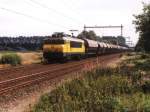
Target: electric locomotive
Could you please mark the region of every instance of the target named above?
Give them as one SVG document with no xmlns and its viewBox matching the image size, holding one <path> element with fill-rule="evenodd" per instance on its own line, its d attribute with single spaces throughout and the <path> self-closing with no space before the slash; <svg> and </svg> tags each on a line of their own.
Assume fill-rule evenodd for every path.
<svg viewBox="0 0 150 112">
<path fill-rule="evenodd" d="M 47 60 L 64 59 L 76 58 L 80 58 L 80 57 L 84 56 L 85 52 L 85 50 L 84 41 L 80 39 L 74 38 L 73 38 L 69 35 L 67 35 L 63 33 L 56 33 L 54 34 L 50 37 L 44 40 L 43 51 L 43 57 Z"/>
</svg>

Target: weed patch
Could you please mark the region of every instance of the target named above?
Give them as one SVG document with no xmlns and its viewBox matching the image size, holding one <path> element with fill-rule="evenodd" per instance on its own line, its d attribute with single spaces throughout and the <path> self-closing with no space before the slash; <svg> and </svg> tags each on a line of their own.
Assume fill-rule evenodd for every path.
<svg viewBox="0 0 150 112">
<path fill-rule="evenodd" d="M 50 112 L 48 111 L 57 112 L 70 112 L 74 111 L 74 112 L 78 111 L 89 112 L 130 112 L 140 111 L 149 112 L 150 110 L 150 82 L 148 81 L 144 81 L 143 79 L 144 77 L 143 72 L 146 73 L 150 70 L 150 61 L 149 56 L 145 55 L 147 56 L 141 54 L 137 56 L 134 54 L 131 55 L 132 59 L 127 59 L 120 63 L 118 67 L 114 68 L 97 68 L 88 72 L 83 74 L 85 76 L 84 77 L 80 79 L 76 79 L 70 82 L 66 83 L 52 91 L 52 92 L 42 96 L 38 104 L 35 105 L 32 112 Z M 129 63 L 135 65 L 133 66 L 128 66 Z M 140 61 L 141 59 L 147 61 Z"/>
</svg>

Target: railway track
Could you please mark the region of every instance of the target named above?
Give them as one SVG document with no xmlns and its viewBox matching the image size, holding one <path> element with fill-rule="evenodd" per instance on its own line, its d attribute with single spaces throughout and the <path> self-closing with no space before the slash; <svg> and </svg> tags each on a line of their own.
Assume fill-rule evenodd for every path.
<svg viewBox="0 0 150 112">
<path fill-rule="evenodd" d="M 0 75 L 4 74 L 7 76 L 7 75 L 11 75 L 11 77 L 7 77 L 6 79 L 2 81 L 0 81 L 0 95 L 4 94 L 8 92 L 11 92 L 12 90 L 16 90 L 23 87 L 32 85 L 36 83 L 39 83 L 46 80 L 51 80 L 73 72 L 81 71 L 84 66 L 85 65 L 89 63 L 97 63 L 101 62 L 102 63 L 106 61 L 108 61 L 119 55 L 120 54 L 114 54 L 116 55 L 111 55 L 101 56 L 98 58 L 91 58 L 75 62 L 76 61 L 63 64 L 59 64 L 41 65 L 23 66 L 19 68 L 19 67 L 9 70 L 4 70 L 0 71 Z M 9 73 L 10 74 L 5 74 L 7 73 Z M 20 74 L 22 75 L 19 75 Z"/>
</svg>

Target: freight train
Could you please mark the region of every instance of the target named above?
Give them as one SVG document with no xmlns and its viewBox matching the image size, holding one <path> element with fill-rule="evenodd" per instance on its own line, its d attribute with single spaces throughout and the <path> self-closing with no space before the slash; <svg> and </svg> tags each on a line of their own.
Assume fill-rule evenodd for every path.
<svg viewBox="0 0 150 112">
<path fill-rule="evenodd" d="M 94 56 L 103 55 L 101 54 L 116 53 L 125 51 L 129 48 L 117 45 L 109 44 L 104 42 L 100 42 L 92 40 L 86 38 L 80 39 L 67 35 L 63 33 L 54 33 L 53 35 L 48 38 L 45 39 L 43 45 L 43 55 L 44 59 L 48 61 L 53 60 L 62 60 L 75 59 L 79 59 Z"/>
</svg>

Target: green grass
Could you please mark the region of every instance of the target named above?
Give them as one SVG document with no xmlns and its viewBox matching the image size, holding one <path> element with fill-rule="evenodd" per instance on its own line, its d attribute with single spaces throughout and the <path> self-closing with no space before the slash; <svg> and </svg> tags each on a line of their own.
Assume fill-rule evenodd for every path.
<svg viewBox="0 0 150 112">
<path fill-rule="evenodd" d="M 133 54 L 127 55 L 128 58 L 122 62 L 121 62 L 119 67 L 113 68 L 107 68 L 105 69 L 97 68 L 89 72 L 85 73 L 83 78 L 81 79 L 74 79 L 73 81 L 69 82 L 68 82 L 57 88 L 50 93 L 48 93 L 42 96 L 40 100 L 34 107 L 32 111 L 33 112 L 74 112 L 78 111 L 83 112 L 150 112 L 150 83 L 149 81 L 145 81 L 144 79 L 149 74 L 147 74 L 150 70 L 149 62 L 150 58 L 148 54 L 137 54 L 139 55 Z M 134 64 L 134 66 L 128 66 L 128 64 Z"/>
<path fill-rule="evenodd" d="M 21 64 L 21 59 L 17 54 L 12 52 L 13 53 L 4 53 L 1 55 L 0 62 L 2 64 L 11 64 L 13 66 L 17 66 L 15 65 Z"/>
<path fill-rule="evenodd" d="M 17 53 L 13 51 L 1 51 L 0 54 L 0 60 L 3 54 L 4 55 L 10 53 Z"/>
</svg>

